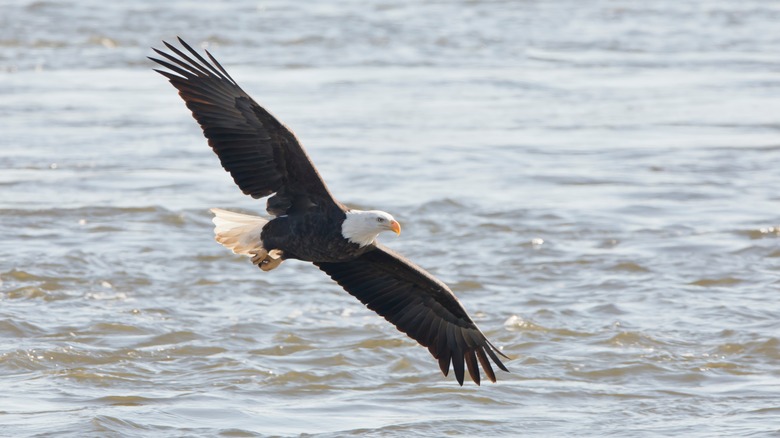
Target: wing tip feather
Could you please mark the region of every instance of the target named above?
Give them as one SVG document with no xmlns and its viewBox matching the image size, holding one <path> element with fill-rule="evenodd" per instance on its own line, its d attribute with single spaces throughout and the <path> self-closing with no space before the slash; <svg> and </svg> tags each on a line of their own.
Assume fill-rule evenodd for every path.
<svg viewBox="0 0 780 438">
<path fill-rule="evenodd" d="M 477 364 L 477 359 L 475 355 L 474 350 L 469 349 L 464 354 L 469 374 L 472 380 L 479 387 L 481 378 L 478 365 Z"/>
</svg>

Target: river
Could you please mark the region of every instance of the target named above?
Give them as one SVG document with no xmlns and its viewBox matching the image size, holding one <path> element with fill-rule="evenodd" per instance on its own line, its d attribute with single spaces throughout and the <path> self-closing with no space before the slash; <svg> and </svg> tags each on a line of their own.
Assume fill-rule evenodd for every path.
<svg viewBox="0 0 780 438">
<path fill-rule="evenodd" d="M 780 429 L 780 43 L 780 4 L 763 1 L 412 1 L 134 1 L 0 1 L 0 338 L 0 436 L 139 436 L 362 436 L 774 436 Z M 214 54 L 244 89 L 295 131 L 335 195 L 349 206 L 387 210 L 403 224 L 403 235 L 379 238 L 449 284 L 490 340 L 511 358 L 496 384 L 463 385 L 442 376 L 429 353 L 349 296 L 312 265 L 291 261 L 266 274 L 214 242 L 209 207 L 261 213 L 266 203 L 243 196 L 224 171 L 174 89 L 152 69 L 151 49 L 178 36 Z"/>
</svg>

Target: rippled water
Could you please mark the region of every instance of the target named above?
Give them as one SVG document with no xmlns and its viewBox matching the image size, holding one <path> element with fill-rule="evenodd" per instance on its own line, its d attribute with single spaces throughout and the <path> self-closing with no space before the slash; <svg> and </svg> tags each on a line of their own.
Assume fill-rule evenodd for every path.
<svg viewBox="0 0 780 438">
<path fill-rule="evenodd" d="M 770 435 L 780 431 L 780 195 L 780 26 L 780 5 L 765 1 L 659 2 L 602 1 L 490 2 L 265 2 L 77 2 L 12 0 L 3 4 L 0 19 L 0 359 L 0 436 L 235 436 L 299 435 L 350 436 Z M 265 204 L 244 197 L 222 170 L 172 87 L 151 71 L 150 48 L 176 36 L 209 47 L 245 89 L 297 131 L 336 196 L 353 206 L 386 209 L 403 223 L 404 235 L 383 240 L 450 284 L 491 340 L 513 358 L 497 384 L 458 386 L 452 377 L 443 379 L 429 354 L 341 290 L 312 266 L 291 261 L 267 275 L 213 242 L 209 206 L 259 212 Z"/>
</svg>

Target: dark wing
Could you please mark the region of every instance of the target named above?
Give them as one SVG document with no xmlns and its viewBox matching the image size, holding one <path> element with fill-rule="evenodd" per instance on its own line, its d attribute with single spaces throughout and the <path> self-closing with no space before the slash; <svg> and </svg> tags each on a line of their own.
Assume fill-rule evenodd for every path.
<svg viewBox="0 0 780 438">
<path fill-rule="evenodd" d="M 462 386 L 464 378 L 464 359 L 470 375 L 476 384 L 480 384 L 479 362 L 489 379 L 494 383 L 496 379 L 488 357 L 502 370 L 508 371 L 496 354 L 507 357 L 493 346 L 470 318 L 456 297 L 447 286 L 428 273 L 387 248 L 378 246 L 352 261 L 335 263 L 314 263 L 347 291 L 409 336 L 428 348 L 431 354 L 438 359 L 440 367 L 445 376 L 449 373 L 450 361 L 458 382 Z"/>
<path fill-rule="evenodd" d="M 155 70 L 166 77 L 179 93 L 203 130 L 209 144 L 218 156 L 224 169 L 228 171 L 244 193 L 255 198 L 265 197 L 273 193 L 278 194 L 267 201 L 269 213 L 277 215 L 286 214 L 291 207 L 298 206 L 306 207 L 324 200 L 340 205 L 332 196 L 305 151 L 291 131 L 245 93 L 207 50 L 210 63 L 180 38 L 180 42 L 190 55 L 165 42 L 166 47 L 175 55 L 154 49 L 163 59 L 149 58 L 171 71 Z"/>
</svg>

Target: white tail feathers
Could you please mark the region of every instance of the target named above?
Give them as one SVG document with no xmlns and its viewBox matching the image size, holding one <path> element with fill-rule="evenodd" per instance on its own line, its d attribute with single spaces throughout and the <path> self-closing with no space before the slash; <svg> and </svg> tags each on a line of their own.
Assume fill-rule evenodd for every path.
<svg viewBox="0 0 780 438">
<path fill-rule="evenodd" d="M 262 243 L 261 236 L 262 229 L 268 221 L 267 219 L 257 216 L 243 214 L 215 208 L 209 210 L 216 216 L 211 220 L 215 225 L 214 231 L 216 240 L 224 246 L 230 249 L 237 254 L 253 256 L 259 253 L 265 253 Z"/>
</svg>

